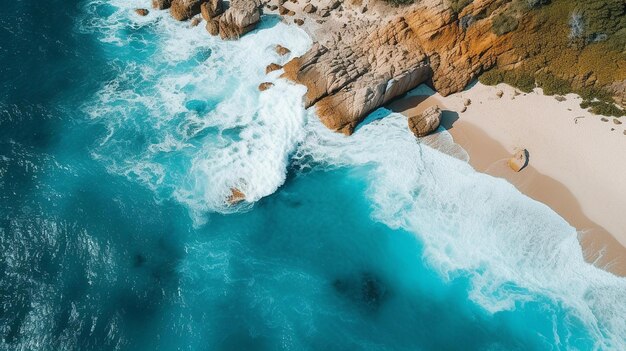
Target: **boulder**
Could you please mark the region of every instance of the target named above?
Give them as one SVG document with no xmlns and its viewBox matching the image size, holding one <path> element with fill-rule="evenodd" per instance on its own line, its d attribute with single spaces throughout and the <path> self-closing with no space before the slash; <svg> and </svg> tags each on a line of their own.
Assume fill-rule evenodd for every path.
<svg viewBox="0 0 626 351">
<path fill-rule="evenodd" d="M 614 124 L 619 125 L 623 124 L 622 123 L 619 119 L 615 118 L 613 120 Z"/>
<path fill-rule="evenodd" d="M 297 18 L 299 19 L 294 19 L 294 23 L 298 25 L 298 26 L 302 26 L 304 24 L 304 20 L 302 19 L 301 19 Z"/>
<path fill-rule="evenodd" d="M 191 22 L 191 27 L 195 27 L 199 25 L 202 20 L 202 18 L 200 17 L 194 17 Z"/>
<path fill-rule="evenodd" d="M 140 16 L 147 16 L 149 14 L 149 10 L 142 8 L 137 8 L 139 9 L 135 9 L 135 13 Z"/>
<path fill-rule="evenodd" d="M 437 106 L 432 106 L 424 111 L 422 114 L 408 118 L 408 127 L 413 133 L 416 137 L 422 137 L 430 134 L 438 128 L 441 122 L 442 110 Z"/>
<path fill-rule="evenodd" d="M 520 149 L 508 160 L 508 164 L 511 169 L 516 172 L 519 172 L 528 166 L 529 160 L 529 152 L 525 149 Z"/>
<path fill-rule="evenodd" d="M 464 106 L 468 106 L 471 105 L 471 99 L 467 98 L 463 100 L 465 101 L 463 102 Z"/>
<path fill-rule="evenodd" d="M 290 10 L 285 7 L 281 5 L 277 8 L 279 9 L 279 14 L 282 16 L 284 16 L 288 14 Z"/>
<path fill-rule="evenodd" d="M 216 20 L 212 19 L 212 20 L 207 21 L 206 28 L 207 32 L 211 35 L 215 36 L 219 35 L 219 22 Z"/>
<path fill-rule="evenodd" d="M 261 16 L 260 5 L 256 0 L 231 0 L 229 8 L 220 15 L 215 14 L 222 12 L 218 1 L 215 5 L 205 5 L 205 13 L 202 15 L 207 17 L 214 16 L 207 23 L 207 31 L 212 35 L 218 35 L 223 39 L 236 39 L 254 29 L 259 21 Z"/>
<path fill-rule="evenodd" d="M 171 14 L 174 19 L 181 21 L 187 20 L 200 13 L 201 5 L 204 0 L 172 0 L 170 11 Z"/>
<path fill-rule="evenodd" d="M 201 4 L 201 14 L 205 21 L 210 22 L 208 21 L 220 15 L 224 12 L 224 6 L 222 0 L 210 0 Z"/>
<path fill-rule="evenodd" d="M 270 82 L 262 82 L 258 87 L 259 91 L 264 91 L 274 86 L 274 84 Z"/>
<path fill-rule="evenodd" d="M 266 67 L 265 73 L 267 74 L 274 71 L 282 69 L 282 66 L 278 64 L 274 63 L 272 63 Z"/>
<path fill-rule="evenodd" d="M 228 204 L 232 206 L 242 202 L 245 201 L 246 197 L 244 193 L 240 190 L 236 188 L 232 188 L 230 189 L 231 193 L 226 199 Z"/>
<path fill-rule="evenodd" d="M 313 13 L 317 11 L 317 7 L 309 3 L 303 9 L 304 12 L 309 14 Z"/>
<path fill-rule="evenodd" d="M 161 10 L 169 8 L 171 5 L 171 0 L 152 0 L 152 7 L 156 9 Z"/>
<path fill-rule="evenodd" d="M 502 97 L 504 94 L 505 93 L 501 90 L 499 90 L 496 92 L 496 96 L 499 98 L 503 98 Z"/>
<path fill-rule="evenodd" d="M 276 45 L 275 50 L 280 56 L 283 56 L 289 54 L 291 51 L 287 48 L 284 47 L 280 45 Z"/>
</svg>

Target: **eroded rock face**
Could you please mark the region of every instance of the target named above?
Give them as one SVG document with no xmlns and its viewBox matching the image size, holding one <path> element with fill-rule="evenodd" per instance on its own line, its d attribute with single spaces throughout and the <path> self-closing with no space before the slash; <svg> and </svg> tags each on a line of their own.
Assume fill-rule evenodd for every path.
<svg viewBox="0 0 626 351">
<path fill-rule="evenodd" d="M 161 10 L 169 8 L 171 5 L 171 0 L 152 0 L 152 6 L 153 8 Z"/>
<path fill-rule="evenodd" d="M 431 82 L 435 89 L 444 96 L 462 90 L 480 73 L 498 63 L 504 65 L 514 65 L 522 59 L 511 54 L 506 43 L 507 35 L 498 36 L 491 32 L 491 19 L 484 16 L 486 12 L 505 4 L 506 0 L 487 0 L 474 2 L 460 14 L 456 14 L 440 0 L 421 1 L 399 13 L 388 15 L 393 18 L 386 24 L 382 21 L 366 24 L 365 28 L 356 24 L 341 29 L 325 42 L 316 44 L 304 55 L 285 64 L 285 76 L 308 87 L 305 99 L 305 106 L 316 106 L 318 115 L 324 124 L 332 129 L 349 135 L 369 112 L 422 83 Z M 473 20 L 464 26 L 460 25 L 460 16 L 470 16 Z M 370 28 L 378 28 L 373 33 Z"/>
<path fill-rule="evenodd" d="M 220 0 L 210 0 L 208 5 L 203 5 L 203 16 L 207 22 L 207 31 L 212 35 L 218 35 L 223 39 L 236 39 L 255 28 L 260 19 L 261 14 L 260 7 L 260 3 L 255 0 L 232 0 L 228 9 L 221 14 L 223 6 Z"/>
<path fill-rule="evenodd" d="M 173 0 L 171 4 L 170 10 L 172 17 L 177 20 L 182 21 L 190 19 L 194 16 L 200 13 L 200 9 L 202 4 L 205 0 Z"/>
<path fill-rule="evenodd" d="M 432 106 L 419 115 L 408 118 L 408 127 L 413 133 L 417 137 L 422 137 L 430 134 L 436 130 L 439 126 L 441 122 L 442 113 L 441 109 L 437 106 Z"/>
<path fill-rule="evenodd" d="M 304 55 L 289 62 L 284 67 L 286 77 L 307 86 L 308 90 L 305 96 L 305 107 L 316 106 L 318 115 L 324 124 L 331 129 L 349 135 L 363 118 L 372 110 L 428 80 L 432 76 L 428 58 L 419 46 L 414 32 L 402 17 L 389 25 L 369 34 L 364 31 L 355 35 L 354 40 L 344 40 L 339 35 L 324 45 L 317 43 Z"/>
</svg>

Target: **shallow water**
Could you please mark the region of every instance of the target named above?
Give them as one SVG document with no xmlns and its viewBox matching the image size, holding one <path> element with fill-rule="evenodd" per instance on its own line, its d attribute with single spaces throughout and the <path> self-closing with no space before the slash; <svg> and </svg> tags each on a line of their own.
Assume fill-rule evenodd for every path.
<svg viewBox="0 0 626 351">
<path fill-rule="evenodd" d="M 469 350 L 626 349 L 626 281 L 584 263 L 574 229 L 548 208 L 527 198 L 506 182 L 474 172 L 445 132 L 416 143 L 401 116 L 380 108 L 350 139 L 327 131 L 300 103 L 304 89 L 263 74 L 266 64 L 287 61 L 273 52 L 274 44 L 288 46 L 295 56 L 306 51 L 312 41 L 300 30 L 267 16 L 258 30 L 233 43 L 208 37 L 202 27 L 190 28 L 157 11 L 144 18 L 134 15 L 133 8 L 146 6 L 143 1 L 52 1 L 46 6 L 28 0 L 9 3 L 0 15 L 1 88 L 0 113 L 0 322 L 1 348 L 9 350 L 120 349 L 370 349 Z M 223 201 L 234 186 L 246 193 L 247 203 L 233 207 Z M 260 94 L 257 85 L 269 79 L 277 85 Z"/>
</svg>

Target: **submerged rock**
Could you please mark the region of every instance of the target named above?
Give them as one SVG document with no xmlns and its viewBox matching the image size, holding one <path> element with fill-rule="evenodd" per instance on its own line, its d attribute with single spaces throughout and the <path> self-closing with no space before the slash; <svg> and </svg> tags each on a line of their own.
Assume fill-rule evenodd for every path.
<svg viewBox="0 0 626 351">
<path fill-rule="evenodd" d="M 139 9 L 135 9 L 135 13 L 139 15 L 140 16 L 147 16 L 149 14 L 149 10 L 142 8 L 137 8 Z"/>
<path fill-rule="evenodd" d="M 519 172 L 524 169 L 528 165 L 529 161 L 529 152 L 525 149 L 521 149 L 515 153 L 513 157 L 508 160 L 508 164 L 511 169 L 516 172 Z"/>
<path fill-rule="evenodd" d="M 236 188 L 231 188 L 231 194 L 228 196 L 227 201 L 229 205 L 235 205 L 244 201 L 246 197 L 244 193 L 238 189 Z"/>
<path fill-rule="evenodd" d="M 270 82 L 262 82 L 258 87 L 259 91 L 264 91 L 274 86 L 274 84 Z"/>
<path fill-rule="evenodd" d="M 287 48 L 286 48 L 281 45 L 276 45 L 275 50 L 280 56 L 283 56 L 288 54 L 292 52 Z"/>
<path fill-rule="evenodd" d="M 267 74 L 274 71 L 282 69 L 282 65 L 281 65 L 274 63 L 270 63 L 266 68 L 265 73 Z"/>
<path fill-rule="evenodd" d="M 430 134 L 438 128 L 441 122 L 442 110 L 437 106 L 432 106 L 424 111 L 422 114 L 408 118 L 408 127 L 413 133 L 416 137 L 422 137 Z"/>
</svg>

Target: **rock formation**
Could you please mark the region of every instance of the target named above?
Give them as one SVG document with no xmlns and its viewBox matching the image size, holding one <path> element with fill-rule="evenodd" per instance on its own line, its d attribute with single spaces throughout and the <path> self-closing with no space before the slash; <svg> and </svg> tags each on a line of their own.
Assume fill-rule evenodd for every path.
<svg viewBox="0 0 626 351">
<path fill-rule="evenodd" d="M 282 67 L 281 65 L 274 63 L 270 63 L 266 68 L 265 73 L 267 74 L 274 71 L 282 69 Z"/>
<path fill-rule="evenodd" d="M 421 0 L 406 6 L 392 7 L 384 2 L 372 2 L 331 0 L 299 5 L 296 0 L 286 3 L 280 0 L 231 0 L 227 10 L 221 0 L 152 0 L 155 8 L 166 8 L 171 5 L 172 15 L 178 19 L 188 19 L 201 12 L 208 32 L 224 39 L 234 39 L 252 30 L 260 19 L 262 4 L 271 11 L 277 10 L 282 16 L 299 15 L 294 22 L 303 25 L 316 41 L 307 53 L 284 64 L 284 76 L 309 88 L 304 101 L 306 108 L 314 106 L 322 122 L 331 129 L 349 135 L 369 112 L 422 83 L 428 83 L 444 96 L 461 90 L 482 73 L 496 66 L 500 70 L 509 71 L 525 65 L 530 61 L 544 62 L 551 59 L 558 61 L 560 56 L 540 56 L 544 47 L 534 47 L 523 40 L 526 34 L 546 36 L 545 19 L 536 14 L 553 5 L 547 3 L 528 9 L 525 1 L 497 0 L 465 1 L 453 0 Z M 599 81 L 605 82 L 600 88 L 613 95 L 618 103 L 626 104 L 626 68 L 613 75 L 594 73 L 594 67 L 584 67 L 586 61 L 575 62 L 580 73 L 568 73 L 562 78 L 579 85 L 597 87 Z M 279 55 L 287 55 L 290 50 L 279 45 L 276 49 Z M 560 26 L 555 32 L 566 40 L 568 35 Z M 533 89 L 535 77 L 521 79 Z M 577 50 L 566 45 L 558 47 L 562 51 Z M 619 54 L 612 59 L 622 62 L 626 62 Z M 312 21 L 303 21 L 307 16 L 311 16 Z"/>
<path fill-rule="evenodd" d="M 521 149 L 515 153 L 513 157 L 508 160 L 508 164 L 511 169 L 516 172 L 519 172 L 524 169 L 528 165 L 529 161 L 529 152 L 525 149 Z"/>
<path fill-rule="evenodd" d="M 441 122 L 442 112 L 438 106 L 432 106 L 419 115 L 408 118 L 408 127 L 413 133 L 416 137 L 422 137 L 427 135 L 435 131 L 439 126 Z"/>
<path fill-rule="evenodd" d="M 200 7 L 204 0 L 173 0 L 171 3 L 170 12 L 173 18 L 180 21 L 187 20 L 200 13 Z"/>
<path fill-rule="evenodd" d="M 203 16 L 207 22 L 207 31 L 212 35 L 218 35 L 223 39 L 236 39 L 255 28 L 260 19 L 261 14 L 260 9 L 260 4 L 255 0 L 232 0 L 228 9 L 221 15 L 221 5 L 210 6 L 208 5 L 203 6 L 204 11 Z M 209 2 L 214 3 L 221 4 L 221 0 Z"/>
<path fill-rule="evenodd" d="M 236 188 L 231 188 L 231 193 L 226 199 L 228 204 L 232 206 L 242 202 L 245 201 L 246 197 L 244 193 L 240 190 Z"/>
<path fill-rule="evenodd" d="M 152 0 L 152 6 L 153 8 L 161 10 L 169 8 L 171 5 L 171 0 Z"/>
<path fill-rule="evenodd" d="M 149 10 L 142 8 L 137 8 L 139 9 L 135 9 L 135 13 L 140 16 L 147 16 L 149 14 Z"/>
<path fill-rule="evenodd" d="M 258 87 L 259 91 L 264 91 L 274 86 L 274 84 L 270 82 L 262 82 Z"/>
</svg>

